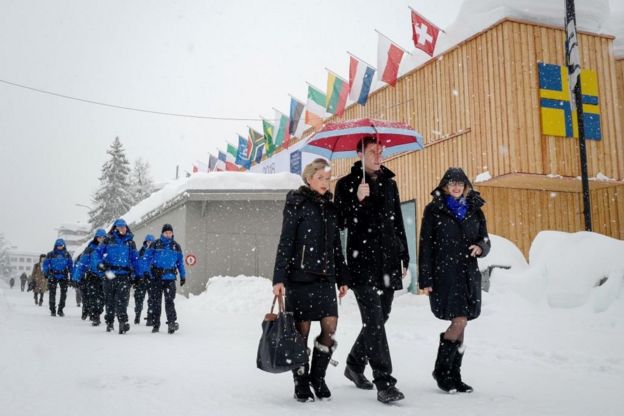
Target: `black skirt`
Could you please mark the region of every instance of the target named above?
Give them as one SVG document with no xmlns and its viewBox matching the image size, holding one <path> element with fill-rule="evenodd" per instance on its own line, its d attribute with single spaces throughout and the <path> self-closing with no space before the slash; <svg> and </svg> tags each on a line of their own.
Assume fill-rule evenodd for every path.
<svg viewBox="0 0 624 416">
<path fill-rule="evenodd" d="M 285 310 L 293 313 L 295 321 L 319 321 L 323 318 L 333 316 L 338 318 L 338 313 L 336 291 L 336 287 L 335 283 L 324 281 L 317 281 L 315 282 L 290 282 L 286 285 Z"/>
</svg>

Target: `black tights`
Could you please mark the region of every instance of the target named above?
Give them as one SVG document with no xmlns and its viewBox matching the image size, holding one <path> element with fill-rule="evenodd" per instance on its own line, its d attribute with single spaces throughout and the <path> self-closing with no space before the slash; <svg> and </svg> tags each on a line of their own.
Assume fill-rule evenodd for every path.
<svg viewBox="0 0 624 416">
<path fill-rule="evenodd" d="M 464 339 L 464 332 L 467 325 L 467 317 L 456 317 L 451 319 L 451 323 L 449 327 L 446 331 L 444 335 L 444 339 L 451 341 L 458 341 L 462 343 Z"/>
<path fill-rule="evenodd" d="M 321 318 L 320 324 L 321 326 L 321 333 L 318 338 L 319 343 L 325 346 L 330 347 L 334 344 L 333 337 L 336 331 L 338 317 L 333 316 Z M 311 321 L 300 321 L 296 323 L 296 325 L 298 331 L 303 337 L 306 344 L 307 345 L 308 338 L 311 326 Z"/>
</svg>

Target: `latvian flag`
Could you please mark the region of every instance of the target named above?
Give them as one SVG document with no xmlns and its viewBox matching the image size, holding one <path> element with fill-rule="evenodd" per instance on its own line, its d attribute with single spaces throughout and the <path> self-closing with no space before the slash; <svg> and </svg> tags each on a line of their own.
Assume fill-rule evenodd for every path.
<svg viewBox="0 0 624 416">
<path fill-rule="evenodd" d="M 378 32 L 379 37 L 378 40 L 378 75 L 380 80 L 392 86 L 396 85 L 400 63 L 405 51 L 395 44 L 382 34 Z"/>
<path fill-rule="evenodd" d="M 438 36 L 440 29 L 412 9 L 411 12 L 412 21 L 413 39 L 415 47 L 422 50 L 429 55 L 433 56 Z"/>
<path fill-rule="evenodd" d="M 199 161 L 195 161 L 197 162 L 193 163 L 192 171 L 193 173 L 204 172 L 208 172 L 208 166 L 206 163 Z"/>
<path fill-rule="evenodd" d="M 338 116 L 343 115 L 349 91 L 349 85 L 346 80 L 341 78 L 331 71 L 328 70 L 327 89 L 326 100 L 325 105 L 327 112 Z"/>
<path fill-rule="evenodd" d="M 366 104 L 372 85 L 375 69 L 356 58 L 350 55 L 349 83 L 350 87 L 350 98 L 363 106 Z"/>
<path fill-rule="evenodd" d="M 324 93 L 311 85 L 308 85 L 308 97 L 305 116 L 305 124 L 312 126 L 315 130 L 319 130 L 322 126 L 325 115 L 325 111 L 326 97 Z"/>
</svg>

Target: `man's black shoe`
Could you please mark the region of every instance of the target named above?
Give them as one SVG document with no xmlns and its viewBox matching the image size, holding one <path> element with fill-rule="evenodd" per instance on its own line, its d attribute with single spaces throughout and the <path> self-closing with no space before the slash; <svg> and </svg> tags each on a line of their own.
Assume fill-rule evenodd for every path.
<svg viewBox="0 0 624 416">
<path fill-rule="evenodd" d="M 366 378 L 364 374 L 358 373 L 351 369 L 347 366 L 344 373 L 345 377 L 354 383 L 356 387 L 361 389 L 368 390 L 372 390 L 374 387 L 373 383 Z"/>
<path fill-rule="evenodd" d="M 378 401 L 384 403 L 388 403 L 404 399 L 404 394 L 395 387 L 391 386 L 386 389 L 378 391 L 377 396 Z"/>
</svg>

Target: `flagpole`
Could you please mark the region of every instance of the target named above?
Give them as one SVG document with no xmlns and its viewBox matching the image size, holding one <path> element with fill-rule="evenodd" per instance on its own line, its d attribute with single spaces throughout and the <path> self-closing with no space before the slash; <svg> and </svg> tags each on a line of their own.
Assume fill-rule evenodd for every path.
<svg viewBox="0 0 624 416">
<path fill-rule="evenodd" d="M 348 51 L 347 50 L 347 54 L 361 62 L 370 67 L 376 70 L 376 68 L 372 65 L 371 65 L 354 54 Z"/>
<path fill-rule="evenodd" d="M 376 29 L 374 29 L 378 34 L 386 38 L 405 53 L 409 55 L 413 55 L 412 54 L 403 48 L 397 43 L 395 42 L 387 36 L 382 33 Z"/>
<path fill-rule="evenodd" d="M 579 141 L 579 148 L 581 168 L 582 191 L 583 197 L 584 219 L 586 231 L 592 231 L 591 211 L 589 187 L 588 176 L 586 147 L 584 127 L 582 95 L 580 78 L 580 67 L 578 39 L 576 29 L 576 21 L 574 0 L 566 0 L 566 54 L 569 74 L 573 74 L 577 69 L 579 73 L 575 78 L 576 81 L 573 87 L 575 104 L 577 113 Z"/>
</svg>

